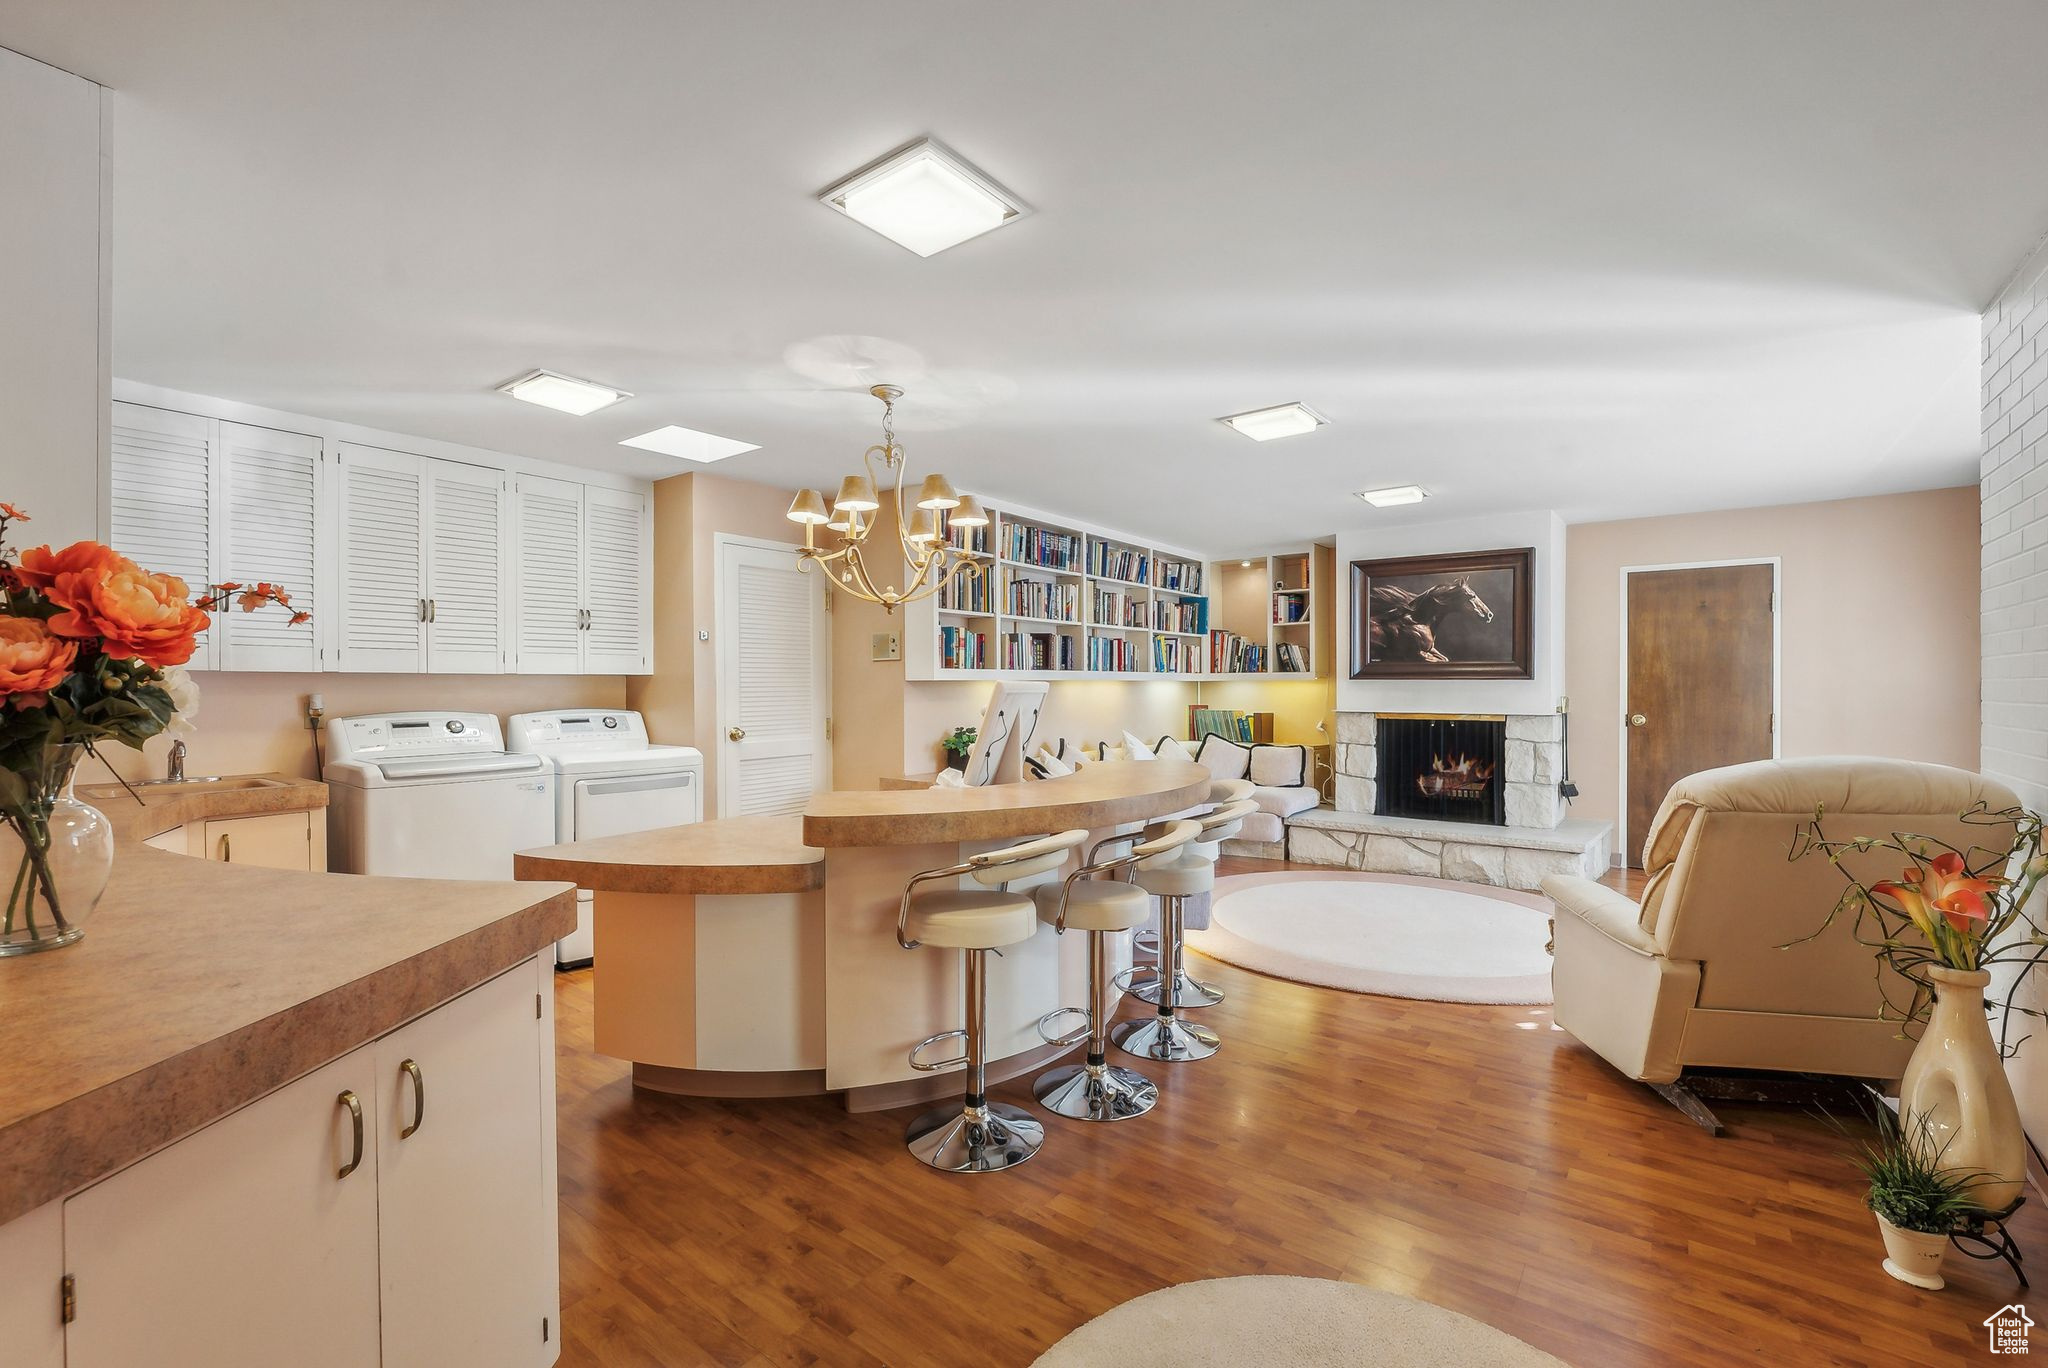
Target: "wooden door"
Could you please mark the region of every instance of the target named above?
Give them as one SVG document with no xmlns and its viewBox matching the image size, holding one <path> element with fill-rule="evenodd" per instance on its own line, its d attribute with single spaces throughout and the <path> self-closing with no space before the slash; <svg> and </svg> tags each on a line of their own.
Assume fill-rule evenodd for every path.
<svg viewBox="0 0 2048 1368">
<path fill-rule="evenodd" d="M 811 794 L 829 787 L 830 748 L 825 735 L 829 696 L 829 642 L 824 603 L 824 575 L 800 572 L 794 547 L 725 539 L 718 546 L 716 648 L 719 656 L 717 801 L 719 816 L 799 813 Z"/>
<path fill-rule="evenodd" d="M 647 569 L 648 524 L 645 493 L 587 485 L 584 491 L 585 597 L 584 671 L 595 674 L 644 674 L 651 670 L 651 621 Z"/>
<path fill-rule="evenodd" d="M 553 1363 L 558 1346 L 551 1252 L 556 1239 L 553 1190 L 543 1149 L 549 1138 L 542 1113 L 553 1106 L 552 1094 L 543 1095 L 543 1052 L 548 1046 L 532 962 L 515 968 L 377 1042 L 383 1368 L 436 1368 L 472 1364 L 506 1368 Z"/>
<path fill-rule="evenodd" d="M 426 536 L 428 619 L 428 670 L 432 673 L 493 674 L 504 672 L 507 662 L 506 584 L 509 532 L 509 478 L 502 470 L 431 458 L 425 462 L 424 480 L 428 512 Z"/>
<path fill-rule="evenodd" d="M 584 635 L 582 628 L 584 553 L 583 486 L 576 483 L 522 475 L 515 480 L 516 559 L 514 628 L 517 672 L 529 674 L 572 674 L 582 671 Z"/>
<path fill-rule="evenodd" d="M 63 1214 L 66 1269 L 75 1276 L 77 1317 L 66 1329 L 68 1368 L 215 1368 L 219 1365 L 291 1365 L 295 1368 L 362 1368 L 379 1363 L 376 1116 L 371 1051 L 365 1047 L 332 1063 L 66 1200 Z M 357 1151 L 344 1092 L 363 1108 L 361 1163 L 344 1177 L 339 1173 Z"/>
<path fill-rule="evenodd" d="M 343 442 L 338 451 L 340 494 L 340 572 L 337 595 L 339 668 L 344 671 L 419 673 L 425 669 L 427 633 L 424 493 L 421 457 Z"/>
<path fill-rule="evenodd" d="M 204 823 L 206 859 L 263 868 L 308 871 L 314 869 L 312 830 L 313 813 L 297 812 L 217 820 Z"/>
<path fill-rule="evenodd" d="M 245 583 L 266 581 L 283 586 L 293 597 L 292 607 L 321 614 L 327 605 L 318 591 L 319 566 L 324 559 L 327 511 L 321 493 L 322 441 L 317 437 L 224 421 L 220 426 L 219 466 L 222 495 L 221 579 Z M 291 625 L 288 614 L 272 608 L 248 614 L 232 607 L 217 616 L 214 631 L 222 669 L 315 672 L 322 668 L 314 624 Z"/>
<path fill-rule="evenodd" d="M 1625 848 L 1629 867 L 1638 867 L 1654 815 L 1670 787 L 1687 774 L 1774 755 L 1774 567 L 1766 562 L 1736 565 L 1632 571 L 1627 576 L 1627 696 L 1623 721 L 1627 794 Z"/>
</svg>

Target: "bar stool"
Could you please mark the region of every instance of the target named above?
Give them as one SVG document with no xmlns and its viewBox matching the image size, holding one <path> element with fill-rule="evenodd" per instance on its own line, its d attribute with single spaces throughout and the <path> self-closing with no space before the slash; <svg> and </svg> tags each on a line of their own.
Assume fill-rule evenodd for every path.
<svg viewBox="0 0 2048 1368">
<path fill-rule="evenodd" d="M 1213 889 L 1214 861 L 1197 855 L 1198 844 L 1228 839 L 1257 805 L 1247 801 L 1224 806 L 1200 820 L 1197 838 L 1183 846 L 1176 861 L 1134 869 L 1134 881 L 1147 892 L 1160 897 L 1162 906 L 1161 956 L 1164 981 L 1179 982 L 1184 952 L 1184 903 L 1187 897 Z M 1121 1022 L 1111 1033 L 1111 1040 L 1126 1053 L 1165 1062 L 1180 1062 L 1212 1056 L 1221 1044 L 1215 1032 L 1180 1019 L 1173 993 L 1158 997 L 1155 1015 L 1150 1020 Z"/>
<path fill-rule="evenodd" d="M 1142 1001 L 1157 1004 L 1160 996 L 1159 932 L 1149 930 L 1140 933 L 1137 944 L 1154 950 L 1154 965 L 1130 970 L 1123 986 Z M 1182 966 L 1175 974 L 1174 1006 L 1181 1008 L 1207 1008 L 1223 1001 L 1225 995 L 1219 987 L 1193 977 Z M 1209 794 L 1210 812 L 1250 799 L 1255 787 L 1249 780 L 1213 780 Z M 1218 856 L 1221 841 L 1233 837 L 1237 829 L 1234 825 L 1226 834 L 1199 837 L 1201 851 L 1184 853 L 1183 858 L 1201 858 L 1213 863 Z"/>
<path fill-rule="evenodd" d="M 918 1117 L 906 1130 L 906 1145 L 914 1156 L 931 1167 L 952 1172 L 987 1172 L 1022 1164 L 1036 1153 L 1043 1142 L 1043 1125 L 1022 1108 L 988 1101 L 985 1095 L 986 953 L 1030 940 L 1037 930 L 1036 902 L 1031 894 L 1008 891 L 1008 882 L 1058 868 L 1086 838 L 1086 831 L 1072 830 L 969 857 L 960 865 L 918 873 L 904 887 L 896 935 L 905 950 L 927 945 L 964 951 L 966 1027 L 930 1036 L 911 1048 L 908 1060 L 916 1071 L 933 1072 L 966 1066 L 966 1090 L 962 1105 L 941 1107 Z M 959 1037 L 965 1042 L 962 1056 L 922 1063 L 920 1053 L 938 1042 Z M 956 886 L 918 891 L 918 885 L 935 880 L 956 880 L 965 875 L 985 888 L 964 890 Z"/>
<path fill-rule="evenodd" d="M 1039 1019 L 1040 1034 L 1051 1044 L 1067 1046 L 1087 1041 L 1085 1063 L 1053 1069 L 1035 1080 L 1034 1094 L 1041 1105 L 1058 1115 L 1084 1121 L 1105 1122 L 1131 1118 L 1148 1112 L 1157 1101 L 1157 1085 L 1137 1072 L 1106 1062 L 1112 983 L 1108 970 L 1108 936 L 1137 928 L 1149 918 L 1149 895 L 1136 884 L 1099 877 L 1170 861 L 1199 834 L 1199 822 L 1182 819 L 1151 839 L 1140 841 L 1141 833 L 1116 834 L 1097 843 L 1083 866 L 1058 885 L 1043 885 L 1034 890 L 1039 919 L 1060 934 L 1071 928 L 1087 932 L 1089 939 L 1089 1006 L 1058 1008 Z M 1058 1037 L 1048 1034 L 1049 1022 L 1069 1013 L 1082 1016 L 1083 1024 L 1073 1033 Z M 1127 854 L 1102 860 L 1104 848 L 1139 841 Z"/>
</svg>

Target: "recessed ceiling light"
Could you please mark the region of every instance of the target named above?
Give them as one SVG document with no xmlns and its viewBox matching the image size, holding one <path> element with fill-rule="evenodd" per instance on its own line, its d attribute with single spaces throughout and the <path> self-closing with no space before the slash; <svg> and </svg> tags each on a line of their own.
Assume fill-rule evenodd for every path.
<svg viewBox="0 0 2048 1368">
<path fill-rule="evenodd" d="M 1302 403 L 1296 402 L 1224 417 L 1218 420 L 1253 440 L 1263 441 L 1310 432 L 1325 424 L 1326 420 Z"/>
<path fill-rule="evenodd" d="M 925 258 L 1029 214 L 1029 207 L 993 179 L 934 140 L 926 137 L 905 146 L 832 185 L 818 196 L 824 204 Z"/>
<path fill-rule="evenodd" d="M 526 375 L 497 387 L 498 391 L 520 400 L 579 416 L 587 415 L 631 396 L 631 392 L 537 368 Z"/>
<path fill-rule="evenodd" d="M 759 448 L 758 444 L 747 443 L 671 424 L 621 441 L 620 445 L 642 449 L 700 463 L 710 463 Z"/>
<path fill-rule="evenodd" d="M 1419 485 L 1409 484 L 1358 492 L 1356 496 L 1377 507 L 1390 507 L 1418 503 L 1430 496 L 1428 491 Z"/>
</svg>

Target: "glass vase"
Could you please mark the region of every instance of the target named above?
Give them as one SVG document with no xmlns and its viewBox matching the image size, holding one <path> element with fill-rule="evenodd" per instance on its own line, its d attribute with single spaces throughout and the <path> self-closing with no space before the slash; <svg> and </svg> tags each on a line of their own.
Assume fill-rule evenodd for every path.
<svg viewBox="0 0 2048 1368">
<path fill-rule="evenodd" d="M 0 958 L 56 948 L 76 942 L 83 935 L 83 925 L 103 895 L 110 876 L 114 852 L 113 827 L 104 814 L 77 799 L 73 792 L 75 769 L 85 750 L 82 746 L 52 747 L 33 770 L 19 775 L 27 794 L 19 805 L 0 809 L 0 880 L 5 889 L 4 919 L 0 919 Z"/>
</svg>

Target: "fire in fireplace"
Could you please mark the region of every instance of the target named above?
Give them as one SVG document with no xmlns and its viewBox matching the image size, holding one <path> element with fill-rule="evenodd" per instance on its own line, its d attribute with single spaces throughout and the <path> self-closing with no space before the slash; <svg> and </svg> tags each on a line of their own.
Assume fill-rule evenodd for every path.
<svg viewBox="0 0 2048 1368">
<path fill-rule="evenodd" d="M 1377 814 L 1503 825 L 1504 821 L 1504 786 L 1501 772 L 1505 747 L 1504 718 L 1435 717 L 1398 717 L 1381 714 L 1377 720 Z"/>
</svg>

